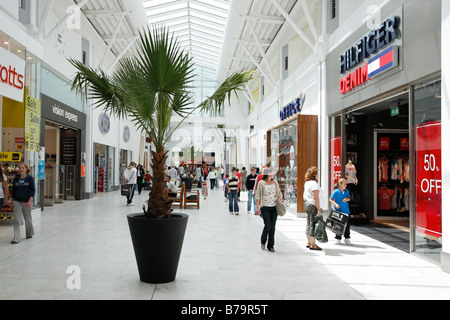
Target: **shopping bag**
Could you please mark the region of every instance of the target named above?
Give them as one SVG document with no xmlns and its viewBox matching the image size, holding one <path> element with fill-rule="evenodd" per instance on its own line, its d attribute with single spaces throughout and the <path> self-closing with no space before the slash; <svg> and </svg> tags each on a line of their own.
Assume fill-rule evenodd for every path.
<svg viewBox="0 0 450 320">
<path fill-rule="evenodd" d="M 314 238 L 321 243 L 326 243 L 328 242 L 328 238 L 326 230 L 325 222 L 323 220 L 322 216 L 317 215 L 316 218 L 314 232 Z"/>
<path fill-rule="evenodd" d="M 332 210 L 331 211 L 331 212 L 327 219 L 325 223 L 326 227 L 328 228 L 334 233 L 339 236 L 342 236 L 345 230 L 347 223 L 349 223 L 349 215 L 346 214 L 338 211 Z"/>
<path fill-rule="evenodd" d="M 131 186 L 133 185 L 129 184 L 124 184 L 122 185 L 121 186 L 121 195 L 124 196 L 129 196 L 131 191 Z"/>
</svg>

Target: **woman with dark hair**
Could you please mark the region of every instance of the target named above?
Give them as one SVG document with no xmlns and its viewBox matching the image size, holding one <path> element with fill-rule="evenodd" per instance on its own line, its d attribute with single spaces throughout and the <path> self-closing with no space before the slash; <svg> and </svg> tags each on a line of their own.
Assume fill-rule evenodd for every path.
<svg viewBox="0 0 450 320">
<path fill-rule="evenodd" d="M 314 236 L 315 222 L 316 215 L 321 215 L 319 196 L 319 192 L 320 188 L 318 184 L 318 171 L 319 171 L 317 167 L 310 167 L 307 171 L 305 175 L 305 180 L 303 198 L 305 202 L 305 208 L 307 215 L 306 234 L 308 242 L 306 247 L 312 250 L 321 250 L 323 249 L 316 245 Z"/>
<path fill-rule="evenodd" d="M 13 225 L 14 233 L 14 237 L 10 244 L 18 244 L 20 237 L 20 227 L 23 223 L 23 219 L 25 221 L 26 239 L 31 238 L 34 234 L 34 230 L 32 222 L 31 208 L 35 194 L 35 183 L 33 177 L 29 174 L 30 170 L 26 164 L 20 162 L 19 167 L 19 174 L 14 178 L 11 195 L 11 203 L 14 207 L 14 220 Z"/>
<path fill-rule="evenodd" d="M 261 237 L 261 247 L 264 251 L 266 242 L 267 242 L 267 248 L 270 252 L 274 252 L 274 238 L 277 216 L 276 206 L 277 202 L 281 204 L 282 197 L 282 193 L 277 181 L 274 180 L 275 171 L 271 168 L 265 168 L 262 173 L 262 178 L 257 187 L 255 199 L 256 199 L 256 214 L 261 215 L 264 221 L 264 228 Z"/>
</svg>

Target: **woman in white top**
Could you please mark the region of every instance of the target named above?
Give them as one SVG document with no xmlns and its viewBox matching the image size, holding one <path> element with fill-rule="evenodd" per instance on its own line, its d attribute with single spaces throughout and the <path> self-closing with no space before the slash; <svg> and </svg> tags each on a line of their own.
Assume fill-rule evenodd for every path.
<svg viewBox="0 0 450 320">
<path fill-rule="evenodd" d="M 310 167 L 307 171 L 305 175 L 305 180 L 303 198 L 305 202 L 305 208 L 307 215 L 306 234 L 308 242 L 306 247 L 312 250 L 321 250 L 323 249 L 316 245 L 314 236 L 315 222 L 316 215 L 321 215 L 319 196 L 319 191 L 320 189 L 317 181 L 318 179 L 318 167 Z"/>
<path fill-rule="evenodd" d="M 216 173 L 213 167 L 211 167 L 210 170 L 209 175 L 208 173 L 207 179 L 211 180 L 210 181 L 211 190 L 213 190 L 215 185 L 216 179 Z"/>
<path fill-rule="evenodd" d="M 279 187 L 278 182 L 274 180 L 275 171 L 271 168 L 265 168 L 262 173 L 262 179 L 258 184 L 255 196 L 256 202 L 256 214 L 260 215 L 261 214 L 264 221 L 264 228 L 261 237 L 261 247 L 264 251 L 266 242 L 267 242 L 267 248 L 270 252 L 274 252 L 274 238 L 277 216 L 276 206 L 277 202 L 281 204 L 282 197 L 282 193 Z"/>
</svg>

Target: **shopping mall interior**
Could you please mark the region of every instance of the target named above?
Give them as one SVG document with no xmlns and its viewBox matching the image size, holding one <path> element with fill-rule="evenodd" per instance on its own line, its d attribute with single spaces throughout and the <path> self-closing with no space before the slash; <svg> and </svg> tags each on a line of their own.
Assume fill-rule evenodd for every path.
<svg viewBox="0 0 450 320">
<path fill-rule="evenodd" d="M 443 209 L 450 204 L 450 166 L 450 136 L 440 134 L 450 130 L 450 63 L 444 59 L 449 53 L 450 1 L 388 0 L 209 0 L 0 0 L 0 160 L 4 178 L 0 201 L 0 299 L 7 300 L 418 300 L 450 299 L 450 219 Z"/>
</svg>

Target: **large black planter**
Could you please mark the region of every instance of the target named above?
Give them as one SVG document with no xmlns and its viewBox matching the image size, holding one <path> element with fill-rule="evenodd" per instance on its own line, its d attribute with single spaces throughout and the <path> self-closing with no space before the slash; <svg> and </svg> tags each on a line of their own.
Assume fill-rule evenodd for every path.
<svg viewBox="0 0 450 320">
<path fill-rule="evenodd" d="M 188 215 L 179 213 L 171 215 L 170 219 L 153 219 L 145 218 L 142 213 L 127 215 L 128 222 L 136 258 L 140 280 L 147 283 L 166 283 L 175 280 L 186 228 L 188 220 Z"/>
</svg>

